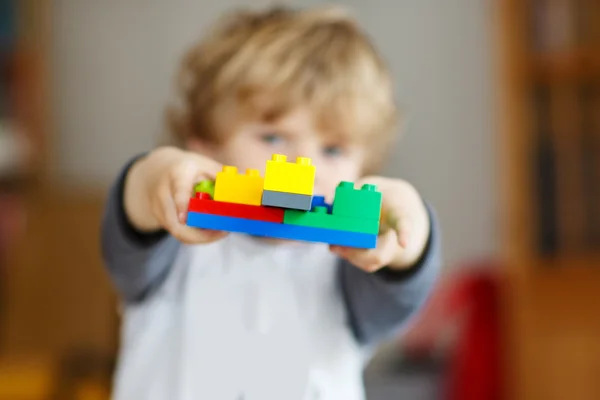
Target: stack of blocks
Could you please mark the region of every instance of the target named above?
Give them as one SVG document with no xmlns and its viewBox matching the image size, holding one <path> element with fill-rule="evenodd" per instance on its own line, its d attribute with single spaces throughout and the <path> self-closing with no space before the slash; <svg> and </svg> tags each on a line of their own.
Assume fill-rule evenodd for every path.
<svg viewBox="0 0 600 400">
<path fill-rule="evenodd" d="M 353 182 L 341 182 L 336 189 L 333 205 L 326 204 L 324 196 L 315 196 L 313 192 L 316 170 L 310 158 L 298 157 L 295 163 L 287 162 L 285 155 L 276 154 L 267 162 L 264 180 L 258 170 L 248 169 L 245 174 L 239 174 L 236 167 L 226 166 L 218 173 L 215 181 L 204 181 L 195 186 L 195 196 L 189 201 L 187 225 L 199 228 L 244 233 L 252 235 L 283 239 L 325 243 L 335 245 L 359 248 L 375 248 L 379 230 L 381 211 L 381 193 L 377 191 L 375 186 L 366 184 L 355 190 Z"/>
</svg>

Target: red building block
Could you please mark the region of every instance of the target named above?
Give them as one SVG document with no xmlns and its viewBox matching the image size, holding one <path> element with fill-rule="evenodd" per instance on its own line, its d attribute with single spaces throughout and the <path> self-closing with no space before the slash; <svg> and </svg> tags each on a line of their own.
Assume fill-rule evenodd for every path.
<svg viewBox="0 0 600 400">
<path fill-rule="evenodd" d="M 209 214 L 225 216 L 255 220 L 278 223 L 283 223 L 285 209 L 243 204 L 220 202 L 212 200 L 208 193 L 197 192 L 195 198 L 190 199 L 188 207 L 188 211 Z"/>
</svg>

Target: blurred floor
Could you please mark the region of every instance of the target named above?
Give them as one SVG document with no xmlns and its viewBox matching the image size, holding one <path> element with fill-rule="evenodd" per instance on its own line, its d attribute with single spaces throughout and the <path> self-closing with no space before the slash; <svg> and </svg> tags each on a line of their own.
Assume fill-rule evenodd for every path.
<svg viewBox="0 0 600 400">
<path fill-rule="evenodd" d="M 367 400 L 394 400 L 399 399 L 422 400 L 441 400 L 441 365 L 433 361 L 413 362 L 401 357 L 399 352 L 398 345 L 393 342 L 382 346 L 380 350 L 366 369 L 364 375 Z"/>
</svg>

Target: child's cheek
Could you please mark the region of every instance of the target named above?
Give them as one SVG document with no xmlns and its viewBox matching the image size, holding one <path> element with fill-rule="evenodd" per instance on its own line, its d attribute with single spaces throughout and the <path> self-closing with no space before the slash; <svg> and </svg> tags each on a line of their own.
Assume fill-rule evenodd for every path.
<svg viewBox="0 0 600 400">
<path fill-rule="evenodd" d="M 240 134 L 241 135 L 227 143 L 224 149 L 225 157 L 228 161 L 227 164 L 236 166 L 241 174 L 248 169 L 258 169 L 263 177 L 264 175 L 265 160 L 272 158 L 268 148 L 260 141 L 249 135 Z"/>
</svg>

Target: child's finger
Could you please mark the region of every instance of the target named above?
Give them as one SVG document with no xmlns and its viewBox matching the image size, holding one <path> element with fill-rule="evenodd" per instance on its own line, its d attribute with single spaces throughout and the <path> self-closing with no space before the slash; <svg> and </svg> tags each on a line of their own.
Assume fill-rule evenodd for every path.
<svg viewBox="0 0 600 400">
<path fill-rule="evenodd" d="M 395 230 L 397 235 L 398 243 L 405 250 L 409 245 L 410 238 L 412 227 L 412 219 L 406 215 L 398 219 L 395 226 Z"/>
<path fill-rule="evenodd" d="M 391 263 L 394 257 L 397 247 L 397 238 L 395 230 L 390 230 L 378 238 L 377 247 L 374 249 L 361 249 L 337 246 L 330 246 L 331 250 L 357 267 L 368 272 L 373 272 Z"/>
<path fill-rule="evenodd" d="M 407 248 L 410 239 L 412 223 L 412 219 L 407 214 L 391 210 L 385 210 L 382 214 L 383 216 L 380 231 L 385 233 L 390 230 L 395 230 L 397 237 L 397 241 L 400 246 L 405 249 Z"/>
<path fill-rule="evenodd" d="M 202 171 L 202 179 L 210 179 L 214 180 L 217 174 L 222 171 L 223 165 L 215 160 L 208 158 L 199 156 L 197 157 L 201 157 L 201 166 L 200 170 Z"/>
<path fill-rule="evenodd" d="M 221 231 L 217 231 L 201 229 L 194 228 L 183 224 L 178 224 L 177 226 L 171 233 L 176 239 L 185 244 L 196 244 L 209 243 L 217 240 L 227 235 L 227 232 Z"/>
<path fill-rule="evenodd" d="M 189 201 L 193 194 L 193 190 L 195 183 L 204 179 L 215 179 L 213 174 L 215 166 L 210 163 L 212 169 L 207 171 L 204 170 L 204 168 L 200 169 L 194 165 L 185 165 L 180 168 L 175 168 L 170 179 L 170 189 L 176 208 L 178 218 L 181 223 L 185 222 Z"/>
<path fill-rule="evenodd" d="M 190 199 L 193 195 L 193 190 L 194 180 L 193 175 L 190 177 L 181 177 L 171 181 L 171 189 L 170 187 L 171 194 L 175 208 L 175 213 L 177 218 L 180 223 L 184 223 L 186 219 L 188 206 Z"/>
<path fill-rule="evenodd" d="M 187 226 L 184 221 L 180 221 L 177 212 L 176 206 L 170 195 L 163 195 L 159 203 L 160 210 L 159 213 L 162 217 L 162 225 L 170 234 L 180 241 L 186 244 L 194 244 L 210 242 L 218 239 L 226 235 L 226 232 L 215 231 L 199 229 Z"/>
<path fill-rule="evenodd" d="M 191 227 L 184 225 L 179 225 L 179 229 L 175 233 L 173 236 L 177 238 L 180 241 L 185 244 L 196 244 L 209 243 L 217 240 L 221 238 L 226 236 L 228 233 L 224 231 L 219 231 L 200 229 Z"/>
</svg>

